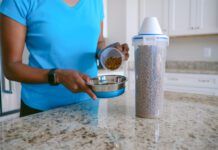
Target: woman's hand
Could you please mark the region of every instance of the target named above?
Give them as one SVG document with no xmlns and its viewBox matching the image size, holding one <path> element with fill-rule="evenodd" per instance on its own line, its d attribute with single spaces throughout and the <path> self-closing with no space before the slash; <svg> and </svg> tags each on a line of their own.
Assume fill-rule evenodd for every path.
<svg viewBox="0 0 218 150">
<path fill-rule="evenodd" d="M 97 99 L 96 95 L 92 92 L 92 91 L 85 83 L 90 81 L 90 78 L 86 75 L 80 73 L 76 71 L 68 70 L 56 70 L 57 78 L 57 82 L 62 84 L 67 88 L 73 92 L 76 93 L 82 92 L 86 92 L 93 100 Z"/>
<path fill-rule="evenodd" d="M 124 55 L 125 56 L 125 60 L 128 60 L 129 56 L 129 48 L 128 44 L 124 43 L 125 44 L 119 44 L 119 43 L 114 47 L 120 50 Z"/>
</svg>

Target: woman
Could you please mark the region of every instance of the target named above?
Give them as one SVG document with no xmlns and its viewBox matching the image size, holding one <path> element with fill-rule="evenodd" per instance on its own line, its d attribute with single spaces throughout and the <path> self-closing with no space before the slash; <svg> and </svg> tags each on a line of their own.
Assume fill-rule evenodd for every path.
<svg viewBox="0 0 218 150">
<path fill-rule="evenodd" d="M 1 5 L 2 33 L 3 66 L 5 75 L 8 79 L 22 82 L 22 87 L 21 96 L 22 100 L 21 105 L 21 116 L 25 116 L 58 107 L 62 106 L 90 100 L 90 97 L 96 99 L 95 94 L 87 87 L 86 83 L 92 77 L 97 76 L 96 51 L 105 48 L 105 43 L 102 32 L 103 26 L 103 4 L 102 0 L 3 0 Z M 25 43 L 30 53 L 28 66 L 22 63 L 22 56 Z M 128 59 L 128 47 L 126 43 L 118 47 L 125 55 Z"/>
</svg>

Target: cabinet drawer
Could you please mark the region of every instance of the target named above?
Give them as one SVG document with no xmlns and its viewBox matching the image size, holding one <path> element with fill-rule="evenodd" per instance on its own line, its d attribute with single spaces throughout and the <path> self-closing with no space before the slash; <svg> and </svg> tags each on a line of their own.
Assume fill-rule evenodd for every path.
<svg viewBox="0 0 218 150">
<path fill-rule="evenodd" d="M 165 81 L 166 85 L 170 85 L 185 86 L 194 87 L 211 88 L 218 88 L 218 77 L 207 75 L 200 75 L 180 74 L 167 74 L 165 78 Z"/>
</svg>

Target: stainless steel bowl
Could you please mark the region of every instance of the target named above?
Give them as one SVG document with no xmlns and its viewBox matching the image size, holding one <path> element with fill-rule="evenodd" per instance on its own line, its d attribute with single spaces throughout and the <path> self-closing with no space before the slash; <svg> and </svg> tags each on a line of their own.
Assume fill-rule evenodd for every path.
<svg viewBox="0 0 218 150">
<path fill-rule="evenodd" d="M 92 91 L 95 93 L 97 97 L 101 98 L 114 97 L 118 96 L 124 93 L 125 91 L 125 84 L 127 80 L 127 78 L 123 76 L 119 75 L 104 75 L 93 78 L 92 78 L 90 82 L 86 84 L 92 89 Z"/>
</svg>

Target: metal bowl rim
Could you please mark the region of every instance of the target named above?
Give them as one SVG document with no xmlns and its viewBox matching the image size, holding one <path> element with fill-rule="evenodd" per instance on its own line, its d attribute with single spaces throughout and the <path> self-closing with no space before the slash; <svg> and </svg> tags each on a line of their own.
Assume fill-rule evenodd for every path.
<svg viewBox="0 0 218 150">
<path fill-rule="evenodd" d="M 127 82 L 127 78 L 125 76 L 119 75 L 103 75 L 93 78 L 90 79 L 92 80 L 98 80 L 98 78 L 103 76 L 107 76 L 114 77 L 112 76 L 116 77 L 120 77 L 124 79 L 124 81 L 118 83 L 110 84 L 113 85 L 125 84 Z M 87 81 L 87 85 L 92 86 L 106 86 L 106 85 L 96 84 L 92 84 L 88 82 Z M 108 86 L 109 85 L 107 85 L 107 86 Z"/>
</svg>

